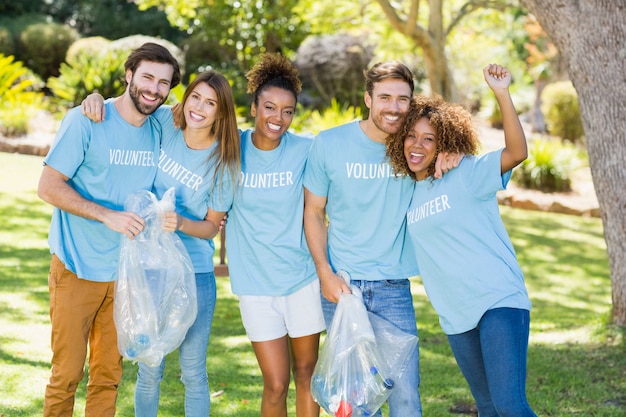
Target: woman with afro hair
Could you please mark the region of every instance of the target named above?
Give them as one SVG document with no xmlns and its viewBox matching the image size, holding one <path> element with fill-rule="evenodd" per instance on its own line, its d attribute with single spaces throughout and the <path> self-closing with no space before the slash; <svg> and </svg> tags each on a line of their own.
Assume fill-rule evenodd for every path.
<svg viewBox="0 0 626 417">
<path fill-rule="evenodd" d="M 505 148 L 476 157 L 479 145 L 470 114 L 460 106 L 448 103 L 439 98 L 414 97 L 402 128 L 387 139 L 387 155 L 397 175 L 407 175 L 416 181 L 412 201 L 407 213 L 407 231 L 412 241 L 426 292 L 439 317 L 440 325 L 447 336 L 459 367 L 468 383 L 481 417 L 513 416 L 518 417 L 535 416 L 526 399 L 526 363 L 529 334 L 529 313 L 531 305 L 514 249 L 500 216 L 496 192 L 506 187 L 511 175 L 511 170 L 527 158 L 526 138 L 509 93 L 511 74 L 505 67 L 493 64 L 483 69 L 485 80 L 494 94 L 502 113 L 504 125 Z M 458 168 L 449 172 L 442 178 L 435 178 L 435 162 L 438 154 L 444 152 L 466 154 Z"/>
<path fill-rule="evenodd" d="M 241 132 L 241 161 L 242 171 L 238 190 L 225 228 L 231 288 L 238 297 L 242 321 L 255 353 L 264 382 L 260 416 L 265 417 L 287 417 L 286 401 L 290 383 L 290 372 L 294 376 L 296 396 L 296 416 L 301 417 L 319 416 L 319 410 L 310 393 L 310 383 L 317 359 L 320 334 L 325 328 L 321 306 L 319 280 L 303 233 L 304 191 L 302 181 L 306 162 L 313 140 L 295 135 L 288 131 L 294 116 L 301 83 L 296 69 L 288 59 L 279 54 L 264 54 L 246 75 L 248 80 L 248 93 L 252 94 L 251 114 L 255 120 L 254 128 Z"/>
</svg>

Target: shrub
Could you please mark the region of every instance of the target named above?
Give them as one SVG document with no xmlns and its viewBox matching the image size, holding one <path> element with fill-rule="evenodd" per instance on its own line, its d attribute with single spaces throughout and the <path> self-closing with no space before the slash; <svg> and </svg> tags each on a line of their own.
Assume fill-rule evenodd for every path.
<svg viewBox="0 0 626 417">
<path fill-rule="evenodd" d="M 574 171 L 582 166 L 586 158 L 576 146 L 570 143 L 564 143 L 560 141 L 535 138 L 529 147 L 529 157 L 513 171 L 512 180 L 525 188 L 534 189 L 546 192 L 562 192 L 571 191 L 571 176 Z"/>
<path fill-rule="evenodd" d="M 488 119 L 491 126 L 492 127 L 496 129 L 502 129 L 503 127 L 503 121 L 502 114 L 500 108 L 500 106 L 495 103 L 494 104 Z"/>
<path fill-rule="evenodd" d="M 541 108 L 545 118 L 548 130 L 550 134 L 575 143 L 579 141 L 584 135 L 576 91 L 570 81 L 563 81 L 547 85 L 542 92 L 541 96 L 543 104 Z"/>
<path fill-rule="evenodd" d="M 6 28 L 0 26 L 0 53 L 7 55 L 14 55 L 15 51 L 15 43 L 12 35 L 10 31 Z"/>
<path fill-rule="evenodd" d="M 296 117 L 291 125 L 291 129 L 297 132 L 307 134 L 311 134 L 315 135 L 321 131 L 326 129 L 350 122 L 351 121 L 362 118 L 362 113 L 360 107 L 356 107 L 345 105 L 340 105 L 338 101 L 333 99 L 330 106 L 322 111 L 316 110 L 302 110 L 300 107 L 296 115 Z"/>
<path fill-rule="evenodd" d="M 61 64 L 59 77 L 50 77 L 46 85 L 54 95 L 53 100 L 55 104 L 65 108 L 76 106 L 89 94 L 96 90 L 106 98 L 118 96 L 125 91 L 124 74 L 124 63 L 127 57 L 127 53 L 120 54 L 115 51 L 104 50 L 94 54 L 84 53 L 73 56 L 71 65 L 66 63 Z"/>
<path fill-rule="evenodd" d="M 79 61 L 79 55 L 89 55 L 91 56 L 96 55 L 105 50 L 110 46 L 111 41 L 103 37 L 97 36 L 89 37 L 79 39 L 70 45 L 66 54 L 65 61 L 70 65 L 76 65 Z"/>
<path fill-rule="evenodd" d="M 84 44 L 77 47 L 77 51 L 73 50 L 68 62 L 61 65 L 59 77 L 48 78 L 47 86 L 54 95 L 53 101 L 58 105 L 64 107 L 72 107 L 80 104 L 86 96 L 96 90 L 105 98 L 114 97 L 122 94 L 126 87 L 124 80 L 124 64 L 130 52 L 146 42 L 154 42 L 165 46 L 179 61 L 182 66 L 182 53 L 179 48 L 167 41 L 146 36 L 136 35 L 106 43 L 101 38 L 91 38 L 91 43 Z M 96 47 L 101 44 L 102 48 Z"/>
<path fill-rule="evenodd" d="M 39 80 L 19 61 L 14 61 L 14 56 L 5 56 L 0 53 L 0 129 L 4 135 L 11 136 L 19 136 L 28 132 L 28 122 L 34 110 L 41 109 L 43 102 L 43 94 L 37 90 L 40 86 Z"/>
<path fill-rule="evenodd" d="M 76 41 L 79 37 L 78 33 L 72 28 L 56 23 L 38 23 L 29 26 L 20 34 L 19 43 L 21 50 L 21 58 L 26 64 L 30 68 L 44 80 L 51 76 L 58 76 L 61 63 L 65 61 L 67 51 L 71 44 Z"/>
</svg>

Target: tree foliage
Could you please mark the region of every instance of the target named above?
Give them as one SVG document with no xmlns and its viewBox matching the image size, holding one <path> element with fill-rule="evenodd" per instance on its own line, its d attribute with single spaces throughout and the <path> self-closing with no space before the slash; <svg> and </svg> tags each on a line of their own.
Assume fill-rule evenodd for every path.
<svg viewBox="0 0 626 417">
<path fill-rule="evenodd" d="M 203 2 L 199 0 L 135 0 L 141 9 L 157 7 L 165 11 L 171 24 L 194 35 L 203 34 L 204 39 L 217 42 L 228 50 L 233 51 L 236 56 L 236 63 L 242 74 L 251 67 L 260 53 L 281 51 L 287 55 L 292 54 L 308 34 L 308 25 L 293 9 L 299 0 L 240 1 L 236 0 L 216 0 L 209 2 Z"/>
<path fill-rule="evenodd" d="M 17 17 L 30 14 L 44 16 L 57 23 L 66 24 L 76 30 L 84 37 L 101 36 L 112 40 L 135 34 L 141 34 L 163 38 L 177 43 L 185 37 L 186 33 L 170 25 L 164 12 L 155 7 L 140 11 L 136 4 L 127 0 L 0 0 L 0 15 L 5 18 L 13 19 Z"/>
<path fill-rule="evenodd" d="M 445 0 L 414 0 L 402 2 L 396 2 L 389 0 L 376 0 L 382 9 L 389 22 L 394 29 L 408 38 L 422 51 L 431 91 L 451 101 L 457 101 L 458 95 L 453 76 L 446 53 L 446 45 L 447 39 L 457 26 L 466 16 L 475 11 L 484 8 L 494 8 L 503 9 L 513 6 L 504 0 L 468 0 L 457 9 L 444 8 Z M 445 10 L 448 14 L 444 15 Z"/>
</svg>

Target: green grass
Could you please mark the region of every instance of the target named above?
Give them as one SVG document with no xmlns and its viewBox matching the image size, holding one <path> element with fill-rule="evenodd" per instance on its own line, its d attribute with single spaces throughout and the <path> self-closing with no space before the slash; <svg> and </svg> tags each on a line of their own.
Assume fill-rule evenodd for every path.
<svg viewBox="0 0 626 417">
<path fill-rule="evenodd" d="M 608 264 L 600 220 L 563 215 L 518 210 L 502 207 L 502 213 L 519 256 L 533 304 L 528 366 L 528 398 L 539 416 L 581 416 L 614 417 L 626 415 L 626 353 L 622 330 L 607 325 L 611 300 Z M 35 192 L 43 158 L 0 153 L 0 268 L 0 417 L 32 417 L 41 415 L 43 394 L 48 376 L 50 359 L 47 275 L 49 257 L 46 239 L 51 208 L 38 199 Z M 231 294 L 227 278 L 218 278 L 218 299 L 208 357 L 208 371 L 212 392 L 223 392 L 212 398 L 212 416 L 257 416 L 260 404 L 262 381 L 253 353 L 241 325 L 236 297 Z M 421 391 L 424 413 L 428 417 L 454 416 L 450 409 L 470 406 L 474 402 L 456 366 L 445 337 L 419 282 L 416 278 L 413 286 L 418 325 L 420 329 Z M 162 416 L 183 416 L 183 392 L 179 377 L 177 352 L 168 357 L 160 410 Z M 133 416 L 133 394 L 136 366 L 126 361 L 118 404 L 118 416 Z M 75 416 L 83 416 L 85 389 L 84 382 L 78 390 Z M 293 390 L 290 395 L 290 415 L 295 415 Z"/>
</svg>

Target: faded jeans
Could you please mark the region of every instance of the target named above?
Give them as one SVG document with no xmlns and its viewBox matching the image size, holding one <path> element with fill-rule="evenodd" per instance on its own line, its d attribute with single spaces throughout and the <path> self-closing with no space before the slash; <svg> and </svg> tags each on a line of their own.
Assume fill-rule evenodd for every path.
<svg viewBox="0 0 626 417">
<path fill-rule="evenodd" d="M 185 387 L 185 417 L 209 417 L 210 401 L 206 361 L 207 351 L 216 299 L 216 285 L 214 273 L 195 273 L 198 305 L 198 311 L 196 319 L 188 331 L 179 349 L 180 365 L 182 375 L 181 379 Z M 160 384 L 165 366 L 165 357 L 160 366 L 152 367 L 140 362 L 135 391 L 135 416 L 140 417 L 156 417 L 158 412 L 158 406 L 160 394 Z"/>
<path fill-rule="evenodd" d="M 412 295 L 410 289 L 410 281 L 406 279 L 375 281 L 353 280 L 350 283 L 362 291 L 364 303 L 367 310 L 387 320 L 406 333 L 417 336 L 418 333 Z M 422 411 L 419 390 L 420 377 L 419 372 L 419 348 L 414 350 L 412 355 L 407 361 L 406 369 L 396 384 L 387 402 L 389 407 L 390 417 L 421 417 Z M 335 312 L 336 304 L 328 301 L 322 296 L 322 305 L 326 324 L 328 330 Z M 382 416 L 380 409 L 374 416 Z"/>
</svg>

